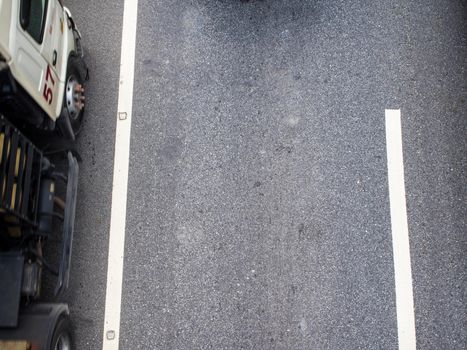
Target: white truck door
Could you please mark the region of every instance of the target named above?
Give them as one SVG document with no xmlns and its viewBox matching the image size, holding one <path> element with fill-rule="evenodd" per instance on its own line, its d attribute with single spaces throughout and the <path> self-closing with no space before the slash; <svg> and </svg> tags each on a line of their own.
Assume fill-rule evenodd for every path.
<svg viewBox="0 0 467 350">
<path fill-rule="evenodd" d="M 53 52 L 48 52 L 49 48 L 53 46 L 52 40 L 53 29 L 51 34 L 47 35 L 53 15 L 49 9 L 55 3 L 56 5 L 56 0 L 21 0 L 17 2 L 17 10 L 12 13 L 17 15 L 16 26 L 16 30 L 12 30 L 11 35 L 15 36 L 14 40 L 15 46 L 13 57 L 13 62 L 10 67 L 16 79 L 49 116 L 54 120 L 58 117 L 62 102 L 58 92 L 63 88 L 53 67 Z M 61 31 L 57 27 L 54 32 Z"/>
</svg>

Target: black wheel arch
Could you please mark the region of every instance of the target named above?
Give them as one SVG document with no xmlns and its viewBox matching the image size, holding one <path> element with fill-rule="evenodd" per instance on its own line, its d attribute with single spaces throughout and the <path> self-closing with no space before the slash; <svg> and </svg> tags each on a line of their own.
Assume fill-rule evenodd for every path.
<svg viewBox="0 0 467 350">
<path fill-rule="evenodd" d="M 32 303 L 32 304 L 22 307 L 19 313 L 17 328 L 0 328 L 0 339 L 7 340 L 28 340 L 38 345 L 40 349 L 50 349 L 52 345 L 55 329 L 61 317 L 66 317 L 68 320 L 70 315 L 68 305 L 63 303 Z"/>
</svg>

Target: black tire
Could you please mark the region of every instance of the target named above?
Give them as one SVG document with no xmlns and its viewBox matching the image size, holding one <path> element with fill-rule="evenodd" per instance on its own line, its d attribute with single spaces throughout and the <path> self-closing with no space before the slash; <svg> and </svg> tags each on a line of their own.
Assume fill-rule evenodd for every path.
<svg viewBox="0 0 467 350">
<path fill-rule="evenodd" d="M 62 315 L 57 322 L 54 331 L 51 344 L 50 345 L 50 350 L 70 350 L 74 349 L 73 344 L 73 337 L 70 319 L 68 315 Z"/>
<path fill-rule="evenodd" d="M 70 55 L 68 62 L 66 78 L 65 83 L 65 89 L 63 105 L 64 106 L 62 116 L 69 118 L 72 130 L 75 137 L 79 134 L 84 116 L 84 107 L 77 113 L 70 112 L 68 108 L 70 102 L 67 98 L 67 93 L 70 92 L 70 87 L 68 83 L 71 79 L 83 87 L 85 87 L 86 74 L 84 69 L 85 65 L 82 58 L 74 55 Z"/>
</svg>

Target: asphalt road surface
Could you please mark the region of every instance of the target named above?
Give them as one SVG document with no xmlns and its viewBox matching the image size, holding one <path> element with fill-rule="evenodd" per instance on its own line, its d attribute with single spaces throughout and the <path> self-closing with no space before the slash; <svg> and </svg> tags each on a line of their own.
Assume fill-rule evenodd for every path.
<svg viewBox="0 0 467 350">
<path fill-rule="evenodd" d="M 417 349 L 466 349 L 467 224 L 466 16 L 466 1 L 342 1 L 139 0 L 122 303 L 120 349 L 398 349 L 393 255 L 387 169 L 384 112 L 387 108 L 401 109 L 408 221 L 412 264 Z M 91 78 L 87 90 L 87 117 L 78 145 L 83 156 L 70 289 L 65 297 L 73 315 L 77 349 L 100 349 L 102 345 L 113 163 L 118 91 L 123 1 L 67 1 L 82 32 Z"/>
</svg>

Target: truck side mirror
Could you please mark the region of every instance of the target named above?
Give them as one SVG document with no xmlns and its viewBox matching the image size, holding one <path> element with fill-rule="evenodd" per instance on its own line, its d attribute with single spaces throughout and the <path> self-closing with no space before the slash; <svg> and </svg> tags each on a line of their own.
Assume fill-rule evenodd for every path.
<svg viewBox="0 0 467 350">
<path fill-rule="evenodd" d="M 20 21 L 21 25 L 24 29 L 28 27 L 30 22 L 31 4 L 31 0 L 22 0 L 21 2 L 20 17 Z"/>
</svg>

